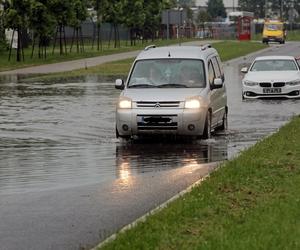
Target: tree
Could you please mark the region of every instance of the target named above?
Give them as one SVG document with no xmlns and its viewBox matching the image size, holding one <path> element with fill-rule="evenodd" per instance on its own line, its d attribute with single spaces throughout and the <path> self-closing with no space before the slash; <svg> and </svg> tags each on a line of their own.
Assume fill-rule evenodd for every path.
<svg viewBox="0 0 300 250">
<path fill-rule="evenodd" d="M 265 18 L 266 12 L 266 8 L 272 10 L 275 14 L 276 12 L 278 17 L 282 17 L 283 19 L 288 20 L 289 16 L 289 12 L 292 8 L 299 12 L 300 12 L 300 5 L 299 1 L 293 0 L 267 0 L 269 1 L 261 0 L 239 0 L 239 4 L 240 4 L 242 10 L 254 12 L 255 16 L 261 18 Z"/>
<path fill-rule="evenodd" d="M 25 59 L 24 57 L 23 48 L 23 36 L 24 31 L 28 26 L 28 21 L 31 11 L 32 0 L 11 0 L 10 2 L 6 1 L 7 7 L 6 5 L 5 16 L 5 26 L 13 30 L 13 38 L 15 33 L 16 32 L 18 36 L 17 43 L 17 54 L 16 59 L 18 62 Z M 12 40 L 11 42 L 10 48 L 9 59 L 10 59 L 12 47 Z"/>
<path fill-rule="evenodd" d="M 130 32 L 130 37 L 131 45 L 135 45 L 135 43 L 138 32 L 140 32 L 144 24 L 146 15 L 145 16 L 144 8 L 143 4 L 144 0 L 134 0 L 136 1 L 128 0 L 124 0 L 123 6 L 124 20 L 124 24 L 129 28 Z"/>
<path fill-rule="evenodd" d="M 0 51 L 7 49 L 6 37 L 5 36 L 4 19 L 4 7 L 3 2 L 4 1 L 0 0 Z"/>
<path fill-rule="evenodd" d="M 254 12 L 254 14 L 256 17 L 263 18 L 265 17 L 265 11 L 266 1 L 264 0 L 239 0 L 239 4 L 242 10 L 247 11 Z"/>
<path fill-rule="evenodd" d="M 119 44 L 119 34 L 118 25 L 124 22 L 124 15 L 123 11 L 124 11 L 123 3 L 124 5 L 124 0 L 104 0 L 102 1 L 103 11 L 103 21 L 106 22 L 113 24 L 110 33 L 109 40 L 110 42 L 111 38 L 112 28 L 114 31 L 114 41 L 115 39 L 114 45 L 115 49 Z M 137 14 L 135 13 L 130 13 L 133 14 Z"/>
<path fill-rule="evenodd" d="M 65 36 L 65 26 L 66 26 L 71 23 L 69 22 L 74 19 L 74 14 L 75 16 L 73 5 L 72 7 L 73 1 L 65 0 L 48 0 L 48 7 L 51 14 L 51 15 L 55 16 L 56 20 L 56 32 L 54 40 L 53 52 L 54 54 L 55 44 L 56 46 L 57 35 L 59 35 L 60 55 L 67 53 L 66 39 Z"/>
<path fill-rule="evenodd" d="M 145 33 L 144 36 L 147 40 L 148 36 L 151 37 L 152 41 L 154 40 L 156 31 L 159 29 L 161 22 L 161 15 L 162 11 L 165 7 L 162 2 L 161 0 L 144 0 L 144 5 L 145 17 L 144 28 L 143 28 Z"/>
<path fill-rule="evenodd" d="M 200 11 L 197 16 L 196 21 L 197 25 L 201 27 L 202 28 L 206 27 L 205 26 L 205 24 L 204 26 L 205 22 L 209 22 L 211 21 L 211 17 L 209 13 L 205 11 Z"/>
<path fill-rule="evenodd" d="M 92 3 L 96 12 L 96 14 L 97 20 L 96 25 L 97 49 L 99 51 L 101 46 L 101 51 L 102 49 L 102 45 L 101 32 L 101 28 L 103 16 L 103 3 L 102 5 L 103 0 L 94 0 Z"/>
<path fill-rule="evenodd" d="M 85 0 L 73 0 L 73 6 L 72 4 L 74 14 L 73 17 L 73 18 L 70 22 L 70 23 L 74 30 L 73 35 L 72 42 L 70 50 L 70 52 L 72 51 L 72 47 L 74 42 L 75 39 L 76 41 L 77 53 L 81 51 L 82 53 L 84 50 L 84 44 L 82 35 L 82 31 L 81 26 L 82 22 L 86 20 L 88 15 L 87 10 L 87 1 Z"/>
<path fill-rule="evenodd" d="M 210 16 L 214 19 L 218 17 L 222 17 L 225 18 L 226 16 L 226 12 L 223 1 L 221 0 L 208 0 L 208 8 L 207 10 Z"/>
<path fill-rule="evenodd" d="M 31 14 L 29 18 L 29 25 L 33 32 L 32 52 L 31 57 L 33 57 L 33 55 L 35 47 L 36 39 L 38 42 L 38 54 L 39 58 L 46 58 L 47 56 L 47 47 L 49 44 L 50 38 L 52 37 L 55 25 L 55 20 L 54 16 L 49 13 L 47 4 L 47 0 L 35 0 L 32 4 L 32 9 Z"/>
</svg>

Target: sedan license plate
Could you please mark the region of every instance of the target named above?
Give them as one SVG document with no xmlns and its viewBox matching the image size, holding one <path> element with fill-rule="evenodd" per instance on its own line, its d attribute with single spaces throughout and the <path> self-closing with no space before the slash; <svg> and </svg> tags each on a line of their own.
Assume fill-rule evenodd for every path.
<svg viewBox="0 0 300 250">
<path fill-rule="evenodd" d="M 263 88 L 263 93 L 266 94 L 277 94 L 281 93 L 281 88 Z"/>
</svg>

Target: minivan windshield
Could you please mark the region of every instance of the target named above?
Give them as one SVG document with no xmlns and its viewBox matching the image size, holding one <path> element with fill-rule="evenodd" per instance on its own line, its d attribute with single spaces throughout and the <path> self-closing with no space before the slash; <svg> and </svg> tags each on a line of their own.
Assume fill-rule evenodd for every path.
<svg viewBox="0 0 300 250">
<path fill-rule="evenodd" d="M 188 59 L 149 59 L 143 60 L 136 61 L 128 83 L 128 88 L 203 88 L 206 86 L 204 64 L 202 60 Z"/>
<path fill-rule="evenodd" d="M 298 69 L 296 63 L 292 60 L 277 60 L 274 59 L 270 60 L 259 60 L 255 62 L 251 68 L 251 71 L 297 71 Z"/>
<path fill-rule="evenodd" d="M 267 31 L 272 31 L 283 30 L 283 25 L 281 24 L 265 24 L 265 29 L 269 30 Z"/>
</svg>

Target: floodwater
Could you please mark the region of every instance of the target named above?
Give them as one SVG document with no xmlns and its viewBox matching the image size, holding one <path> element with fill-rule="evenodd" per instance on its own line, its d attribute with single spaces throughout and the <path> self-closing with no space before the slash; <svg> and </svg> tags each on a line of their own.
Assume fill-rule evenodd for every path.
<svg viewBox="0 0 300 250">
<path fill-rule="evenodd" d="M 113 83 L 98 83 L 88 78 L 84 83 L 16 83 L 12 82 L 0 84 L 0 193 L 23 192 L 83 185 L 120 178 L 120 169 L 124 163 L 130 164 L 130 174 L 135 174 L 153 171 L 160 171 L 184 166 L 189 163 L 190 159 L 199 163 L 224 160 L 228 158 L 226 144 L 222 142 L 214 146 L 200 143 L 188 144 L 174 144 L 174 142 L 126 143 L 115 138 L 115 127 L 114 116 L 115 104 L 119 91 L 115 90 Z"/>
<path fill-rule="evenodd" d="M 146 143 L 126 143 L 115 138 L 115 122 L 114 115 L 116 100 L 120 92 L 115 89 L 113 83 L 107 79 L 103 83 L 100 78 L 91 77 L 79 78 L 78 81 L 42 83 L 34 82 L 24 83 L 21 78 L 15 76 L 3 78 L 0 83 L 0 193 L 21 192 L 68 187 L 89 184 L 119 178 L 119 170 L 124 162 L 130 163 L 130 174 L 158 171 L 181 167 L 190 160 L 199 163 L 221 161 L 233 157 L 243 149 L 253 144 L 258 140 L 274 132 L 293 116 L 299 114 L 299 100 L 256 100 L 242 101 L 239 69 L 246 64 L 250 64 L 252 57 L 225 65 L 229 112 L 229 130 L 224 134 L 217 134 L 212 140 L 192 143 L 168 142 Z M 298 44 L 293 44 L 285 47 L 275 46 L 265 54 L 293 54 Z"/>
<path fill-rule="evenodd" d="M 225 160 L 234 156 L 244 148 L 251 145 L 264 136 L 275 131 L 292 116 L 298 112 L 299 106 L 299 100 L 265 100 L 241 101 L 241 91 L 238 79 L 233 79 L 228 87 L 229 117 L 229 130 L 224 134 L 217 134 L 212 140 L 192 143 L 168 141 L 160 142 L 142 142 L 128 143 L 115 139 L 115 132 L 114 113 L 116 100 L 119 93 L 112 83 L 96 83 L 93 78 L 87 78 L 84 82 L 70 83 L 26 83 L 9 81 L 0 83 L 0 193 L 10 193 L 52 189 L 83 185 L 120 178 L 120 173 L 125 164 L 130 166 L 130 171 L 126 173 L 133 175 L 152 171 L 156 172 L 184 166 L 192 161 L 198 163 L 212 162 Z M 228 76 L 238 76 L 238 69 L 227 65 L 226 70 Z"/>
</svg>

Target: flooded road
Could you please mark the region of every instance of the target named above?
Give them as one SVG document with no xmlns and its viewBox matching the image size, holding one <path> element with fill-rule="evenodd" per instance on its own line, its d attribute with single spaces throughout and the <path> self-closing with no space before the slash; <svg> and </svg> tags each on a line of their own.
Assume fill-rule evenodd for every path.
<svg viewBox="0 0 300 250">
<path fill-rule="evenodd" d="M 171 197 L 194 182 L 213 169 L 215 165 L 207 165 L 234 157 L 242 150 L 275 131 L 294 115 L 299 114 L 300 100 L 258 100 L 242 101 L 239 68 L 252 62 L 253 56 L 225 63 L 225 72 L 227 87 L 229 114 L 229 130 L 224 134 L 218 134 L 208 141 L 188 143 L 167 141 L 161 142 L 142 142 L 128 143 L 115 139 L 115 126 L 114 119 L 115 103 L 120 91 L 114 90 L 114 84 L 99 82 L 92 77 L 87 77 L 83 82 L 59 83 L 23 83 L 13 79 L 0 82 L 0 241 L 4 250 L 21 248 L 32 249 L 74 249 L 91 247 L 115 231 Z M 264 55 L 276 54 L 295 55 L 295 51 L 299 50 L 300 43 L 292 43 L 282 46 L 273 45 Z"/>
<path fill-rule="evenodd" d="M 114 116 L 115 104 L 119 91 L 115 90 L 113 83 L 98 83 L 87 81 L 83 83 L 54 83 L 50 84 L 34 83 L 1 83 L 0 88 L 0 167 L 0 194 L 14 193 L 62 188 L 73 186 L 84 185 L 119 178 L 118 169 L 125 159 L 130 160 L 131 174 L 136 174 L 145 172 L 158 171 L 181 167 L 189 158 L 196 159 L 198 163 L 202 163 L 227 159 L 227 148 L 225 138 L 220 138 L 218 143 L 209 145 L 198 142 L 187 145 L 187 143 L 179 144 L 167 141 L 158 143 L 140 142 L 131 144 L 115 139 L 115 127 Z"/>
</svg>

